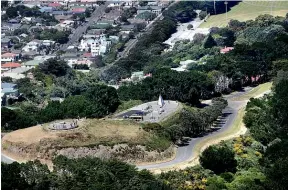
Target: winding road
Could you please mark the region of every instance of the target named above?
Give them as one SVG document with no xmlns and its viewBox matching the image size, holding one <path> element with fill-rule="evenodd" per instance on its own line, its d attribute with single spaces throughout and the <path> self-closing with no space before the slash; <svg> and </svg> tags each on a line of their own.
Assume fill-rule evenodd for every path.
<svg viewBox="0 0 288 190">
<path fill-rule="evenodd" d="M 238 92 L 228 95 L 224 96 L 224 98 L 228 101 L 228 105 L 223 111 L 223 115 L 225 116 L 221 118 L 221 122 L 219 127 L 220 129 L 216 131 L 210 133 L 204 136 L 196 138 L 193 138 L 188 141 L 185 146 L 178 146 L 176 151 L 176 155 L 174 159 L 170 161 L 156 164 L 143 165 L 137 166 L 140 169 L 147 169 L 151 170 L 156 169 L 161 169 L 170 168 L 176 165 L 180 164 L 184 162 L 188 162 L 191 158 L 195 158 L 197 157 L 196 153 L 195 148 L 198 143 L 207 139 L 225 132 L 230 128 L 232 127 L 239 111 L 242 108 L 246 105 L 247 101 L 233 101 L 232 99 L 239 96 L 243 95 L 250 91 L 253 88 L 249 87 L 246 87 L 242 92 Z"/>
</svg>

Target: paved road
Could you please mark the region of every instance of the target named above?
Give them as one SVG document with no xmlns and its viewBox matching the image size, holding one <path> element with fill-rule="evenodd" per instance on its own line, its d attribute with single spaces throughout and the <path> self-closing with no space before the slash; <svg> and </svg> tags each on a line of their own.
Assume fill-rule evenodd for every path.
<svg viewBox="0 0 288 190">
<path fill-rule="evenodd" d="M 150 32 L 151 31 L 153 27 L 152 27 L 154 22 L 158 20 L 162 20 L 164 17 L 161 12 L 161 15 L 160 13 L 153 21 L 152 21 L 146 26 L 144 32 L 139 33 L 135 36 L 135 39 L 130 39 L 126 44 L 126 46 L 124 50 L 122 51 L 124 52 L 119 53 L 119 56 L 112 64 L 116 63 L 119 59 L 127 56 L 131 49 L 135 46 L 138 41 L 139 38 L 140 40 L 141 34 L 142 36 L 145 31 L 146 32 Z M 162 11 L 163 12 L 168 9 L 168 8 L 178 2 L 173 2 L 175 3 L 171 3 L 166 9 Z"/>
<path fill-rule="evenodd" d="M 109 3 L 107 2 L 103 5 L 99 5 L 101 6 L 96 7 L 95 11 L 92 13 L 90 18 L 87 19 L 89 19 L 88 22 L 87 22 L 80 26 L 78 26 L 70 38 L 70 39 L 67 43 L 60 47 L 60 51 L 61 50 L 65 51 L 68 47 L 76 43 L 81 37 L 82 36 L 86 33 L 87 28 L 95 22 L 97 22 L 104 13 L 105 9 L 108 5 Z"/>
<path fill-rule="evenodd" d="M 223 110 L 223 115 L 225 115 L 226 116 L 221 118 L 222 124 L 220 124 L 220 129 L 202 137 L 194 138 L 190 139 L 185 146 L 180 146 L 177 148 L 176 155 L 175 159 L 174 159 L 170 161 L 157 164 L 153 164 L 141 166 L 138 166 L 139 169 L 160 169 L 170 167 L 172 167 L 177 164 L 187 161 L 192 158 L 195 154 L 194 149 L 195 149 L 195 145 L 209 137 L 217 135 L 224 132 L 232 126 L 240 108 L 246 105 L 246 101 L 232 101 L 230 100 L 234 98 L 242 95 L 246 93 L 252 89 L 253 88 L 246 88 L 243 92 L 239 92 L 235 93 L 225 96 L 225 98 L 228 102 L 228 106 Z"/>
</svg>

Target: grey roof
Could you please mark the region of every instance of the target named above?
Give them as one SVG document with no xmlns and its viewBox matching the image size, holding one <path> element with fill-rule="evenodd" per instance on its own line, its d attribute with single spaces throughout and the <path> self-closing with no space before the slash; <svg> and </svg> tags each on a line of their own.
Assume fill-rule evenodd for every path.
<svg viewBox="0 0 288 190">
<path fill-rule="evenodd" d="M 7 38 L 2 38 L 1 41 L 1 43 L 7 43 L 11 41 L 11 39 Z"/>
<path fill-rule="evenodd" d="M 26 66 L 37 66 L 45 60 L 31 60 L 26 62 L 23 64 Z"/>
<path fill-rule="evenodd" d="M 17 29 L 21 27 L 21 24 L 9 24 L 9 27 L 12 28 Z"/>
<path fill-rule="evenodd" d="M 17 86 L 16 84 L 12 83 L 1 83 L 1 87 L 2 89 L 13 88 Z"/>
<path fill-rule="evenodd" d="M 141 10 L 158 10 L 163 8 L 159 6 L 141 6 L 143 7 L 139 7 L 136 9 Z"/>
<path fill-rule="evenodd" d="M 10 72 L 8 73 L 16 73 L 21 74 L 31 69 L 23 67 L 17 67 L 19 68 L 11 69 L 11 70 L 6 72 L 6 73 Z"/>
<path fill-rule="evenodd" d="M 135 25 L 129 24 L 131 25 L 123 25 L 122 24 L 121 29 L 126 29 L 130 30 L 135 28 Z"/>
</svg>

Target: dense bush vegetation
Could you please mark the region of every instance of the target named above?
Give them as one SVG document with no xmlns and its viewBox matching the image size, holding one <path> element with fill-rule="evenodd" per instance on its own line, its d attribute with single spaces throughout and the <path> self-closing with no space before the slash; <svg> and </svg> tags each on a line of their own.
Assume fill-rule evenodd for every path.
<svg viewBox="0 0 288 190">
<path fill-rule="evenodd" d="M 186 102 L 195 105 L 199 103 L 199 99 L 202 98 L 203 99 L 212 97 L 214 86 L 211 80 L 208 76 L 203 73 L 199 72 L 185 72 L 181 73 L 167 69 L 158 69 L 153 75 L 153 77 L 149 77 L 145 79 L 140 83 L 135 84 L 131 84 L 127 86 L 121 86 L 118 90 L 119 96 L 121 100 L 138 99 L 144 101 L 156 100 L 159 96 L 160 93 L 164 99 L 173 100 L 177 100 L 181 102 Z"/>
<path fill-rule="evenodd" d="M 234 172 L 236 171 L 237 163 L 236 159 L 234 158 L 235 156 L 233 150 L 232 150 L 225 146 L 220 147 L 214 146 L 209 146 L 208 148 L 204 150 L 200 157 L 200 162 L 203 167 L 211 170 L 217 174 L 223 173 L 226 172 Z"/>
<path fill-rule="evenodd" d="M 50 101 L 46 107 L 41 109 L 37 109 L 11 110 L 4 107 L 1 108 L 2 115 L 1 116 L 2 122 L 1 126 L 2 130 L 14 130 L 23 128 L 35 125 L 38 123 L 48 122 L 59 119 L 70 118 L 86 117 L 91 118 L 100 118 L 111 113 L 114 113 L 120 104 L 116 90 L 114 88 L 102 85 L 95 85 L 80 95 L 72 96 L 68 97 L 61 103 L 58 101 Z"/>
<path fill-rule="evenodd" d="M 44 190 L 53 189 L 90 189 L 101 190 L 106 189 L 113 190 L 111 189 L 120 190 L 124 189 L 131 190 L 140 189 L 144 190 L 157 189 L 167 190 L 171 189 L 168 185 L 164 184 L 162 180 L 158 180 L 151 173 L 146 170 L 139 171 L 133 166 L 114 160 L 110 160 L 104 161 L 97 158 L 92 158 L 70 159 L 60 156 L 53 160 L 54 167 L 53 171 L 49 171 L 47 165 L 43 165 L 38 161 L 24 163 L 20 164 L 15 162 L 11 164 L 7 164 L 1 163 L 1 171 L 5 178 L 2 178 L 1 185 L 2 189 L 40 189 Z"/>
</svg>

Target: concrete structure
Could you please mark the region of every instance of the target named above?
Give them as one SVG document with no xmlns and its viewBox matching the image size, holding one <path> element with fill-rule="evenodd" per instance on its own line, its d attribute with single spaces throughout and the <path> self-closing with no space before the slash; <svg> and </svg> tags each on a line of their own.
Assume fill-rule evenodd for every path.
<svg viewBox="0 0 288 190">
<path fill-rule="evenodd" d="M 68 130 L 73 129 L 78 127 L 78 122 L 76 119 L 74 122 L 74 120 L 71 122 L 66 121 L 55 123 L 53 123 L 49 125 L 49 129 L 54 130 Z"/>
<path fill-rule="evenodd" d="M 162 98 L 161 105 L 158 105 L 158 101 L 154 101 L 142 104 L 129 109 L 116 115 L 114 119 L 133 119 L 143 122 L 157 122 L 161 121 L 165 119 L 174 113 L 182 107 L 183 106 L 179 103 L 175 101 L 163 100 Z"/>
</svg>

